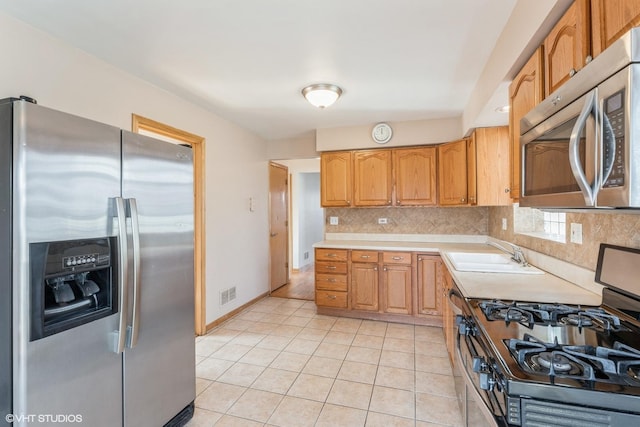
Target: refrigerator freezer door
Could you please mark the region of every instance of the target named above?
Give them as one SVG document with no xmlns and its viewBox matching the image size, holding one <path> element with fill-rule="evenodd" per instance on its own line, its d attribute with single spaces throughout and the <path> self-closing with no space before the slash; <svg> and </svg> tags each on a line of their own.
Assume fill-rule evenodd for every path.
<svg viewBox="0 0 640 427">
<path fill-rule="evenodd" d="M 84 425 L 99 426 L 112 426 L 121 424 L 121 356 L 110 351 L 110 333 L 116 329 L 116 314 L 34 341 L 29 341 L 30 301 L 30 287 L 41 285 L 30 283 L 29 243 L 103 237 L 111 234 L 109 219 L 110 199 L 120 194 L 120 131 L 116 128 L 25 102 L 14 102 L 13 183 L 13 317 L 13 355 L 14 415 L 42 414 L 80 416 Z M 45 420 L 44 426 L 57 420 Z"/>
<path fill-rule="evenodd" d="M 138 298 L 139 312 L 127 317 L 136 319 L 137 325 L 130 324 L 131 331 L 137 328 L 137 340 L 131 340 L 124 354 L 124 426 L 162 426 L 195 399 L 195 370 L 193 248 L 193 183 L 192 154 L 190 148 L 123 131 L 122 141 L 123 173 L 122 196 L 129 200 L 130 214 L 137 215 L 139 235 L 139 265 L 130 269 L 130 311 L 135 309 L 134 299 Z M 139 293 L 134 297 L 134 278 L 137 269 L 139 276 Z M 131 235 L 131 247 L 135 246 L 135 236 Z M 135 226 L 129 229 L 133 235 Z M 131 265 L 135 258 L 133 253 Z"/>
</svg>

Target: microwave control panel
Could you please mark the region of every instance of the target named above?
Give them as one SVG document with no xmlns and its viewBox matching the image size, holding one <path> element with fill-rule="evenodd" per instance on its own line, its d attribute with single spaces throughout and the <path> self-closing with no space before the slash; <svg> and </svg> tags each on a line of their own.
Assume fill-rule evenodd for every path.
<svg viewBox="0 0 640 427">
<path fill-rule="evenodd" d="M 603 132 L 606 139 L 613 138 L 615 142 L 613 150 L 605 144 L 603 147 L 603 167 L 611 162 L 611 157 L 613 157 L 613 165 L 611 171 L 602 186 L 603 188 L 620 187 L 624 186 L 625 182 L 625 155 L 624 151 L 625 143 L 625 107 L 624 90 L 622 90 L 604 100 L 604 108 L 605 120 L 608 119 L 610 127 L 604 126 Z"/>
</svg>

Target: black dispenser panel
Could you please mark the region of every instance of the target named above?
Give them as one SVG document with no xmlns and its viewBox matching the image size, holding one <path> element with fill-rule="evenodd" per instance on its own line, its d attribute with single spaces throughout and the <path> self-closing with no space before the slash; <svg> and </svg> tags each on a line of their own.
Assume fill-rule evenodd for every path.
<svg viewBox="0 0 640 427">
<path fill-rule="evenodd" d="M 117 312 L 117 287 L 115 283 L 117 275 L 116 267 L 115 238 L 103 238 L 35 243 L 30 244 L 31 276 L 31 326 L 30 340 L 32 341 L 70 329 Z"/>
</svg>

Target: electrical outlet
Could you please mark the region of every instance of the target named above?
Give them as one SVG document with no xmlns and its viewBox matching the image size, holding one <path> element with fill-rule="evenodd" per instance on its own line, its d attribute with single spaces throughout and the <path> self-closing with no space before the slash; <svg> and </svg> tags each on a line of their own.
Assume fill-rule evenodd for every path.
<svg viewBox="0 0 640 427">
<path fill-rule="evenodd" d="M 378 224 L 388 224 L 388 219 L 386 218 L 378 218 Z"/>
<path fill-rule="evenodd" d="M 502 218 L 502 230 L 507 230 L 507 218 Z"/>
<path fill-rule="evenodd" d="M 582 244 L 582 224 L 578 223 L 571 223 L 570 226 L 570 242 L 578 244 Z"/>
<path fill-rule="evenodd" d="M 330 216 L 332 217 L 329 217 L 329 224 L 332 225 L 337 225 L 339 224 L 339 220 L 338 217 L 334 216 Z"/>
</svg>

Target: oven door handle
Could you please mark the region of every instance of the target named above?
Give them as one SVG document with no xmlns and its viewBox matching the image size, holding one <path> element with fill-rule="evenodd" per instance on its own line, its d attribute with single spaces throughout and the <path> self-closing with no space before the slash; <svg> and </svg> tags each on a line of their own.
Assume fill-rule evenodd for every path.
<svg viewBox="0 0 640 427">
<path fill-rule="evenodd" d="M 473 380 L 467 371 L 466 367 L 462 358 L 461 348 L 460 343 L 461 337 L 459 334 L 456 339 L 456 360 L 460 367 L 461 372 L 468 389 L 471 389 L 478 407 L 487 421 L 492 426 L 498 427 L 494 414 L 490 411 L 480 393 L 473 382 Z"/>
</svg>

